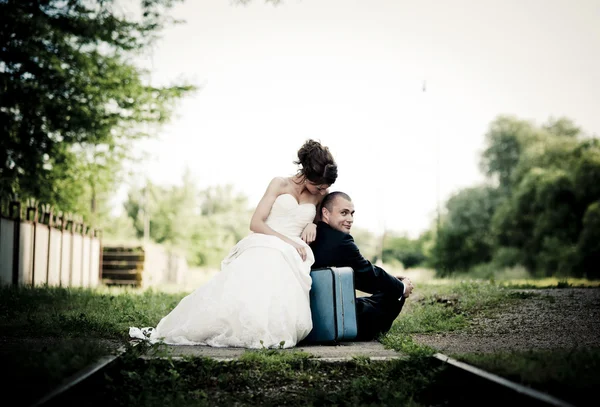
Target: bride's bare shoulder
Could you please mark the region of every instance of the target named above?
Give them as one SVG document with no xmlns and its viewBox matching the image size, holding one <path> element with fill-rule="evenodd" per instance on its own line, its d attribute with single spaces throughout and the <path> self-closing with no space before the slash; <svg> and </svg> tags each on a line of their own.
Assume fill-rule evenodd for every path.
<svg viewBox="0 0 600 407">
<path fill-rule="evenodd" d="M 285 177 L 284 177 L 276 176 L 278 177 L 274 177 L 271 182 L 276 184 L 277 186 L 284 187 L 289 185 L 289 179 Z"/>
<path fill-rule="evenodd" d="M 275 192 L 281 192 L 285 190 L 289 185 L 289 179 L 284 177 L 274 177 L 270 182 L 268 188 L 268 190 Z"/>
</svg>

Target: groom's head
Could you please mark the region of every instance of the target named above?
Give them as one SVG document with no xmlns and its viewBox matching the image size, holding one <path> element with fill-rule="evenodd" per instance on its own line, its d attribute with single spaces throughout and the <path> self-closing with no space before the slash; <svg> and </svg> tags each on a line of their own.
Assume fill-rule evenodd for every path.
<svg viewBox="0 0 600 407">
<path fill-rule="evenodd" d="M 345 233 L 349 233 L 353 223 L 354 207 L 350 197 L 345 193 L 338 191 L 334 191 L 325 196 L 321 204 L 321 220 L 328 224 L 332 228 Z"/>
</svg>

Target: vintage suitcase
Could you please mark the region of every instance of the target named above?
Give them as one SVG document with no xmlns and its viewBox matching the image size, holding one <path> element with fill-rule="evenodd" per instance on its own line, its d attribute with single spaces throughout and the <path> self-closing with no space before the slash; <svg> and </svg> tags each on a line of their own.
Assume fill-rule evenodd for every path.
<svg viewBox="0 0 600 407">
<path fill-rule="evenodd" d="M 349 267 L 332 267 L 328 268 L 311 270 L 312 285 L 310 293 L 310 300 L 313 328 L 304 342 L 311 343 L 318 343 L 344 341 L 355 339 L 357 335 L 357 326 L 355 302 L 355 293 L 353 277 L 353 269 Z"/>
</svg>

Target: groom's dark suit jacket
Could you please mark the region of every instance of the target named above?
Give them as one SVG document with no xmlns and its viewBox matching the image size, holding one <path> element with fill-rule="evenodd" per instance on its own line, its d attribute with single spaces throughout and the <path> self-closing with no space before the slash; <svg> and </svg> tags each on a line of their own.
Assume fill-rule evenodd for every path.
<svg viewBox="0 0 600 407">
<path fill-rule="evenodd" d="M 315 269 L 329 267 L 343 267 L 347 266 L 352 267 L 354 274 L 354 280 L 356 289 L 369 294 L 384 293 L 399 299 L 403 296 L 404 286 L 402 282 L 389 274 L 381 268 L 374 265 L 362 256 L 351 235 L 334 229 L 321 220 L 317 225 L 316 240 L 310 245 L 315 257 L 315 261 L 311 268 Z"/>
</svg>

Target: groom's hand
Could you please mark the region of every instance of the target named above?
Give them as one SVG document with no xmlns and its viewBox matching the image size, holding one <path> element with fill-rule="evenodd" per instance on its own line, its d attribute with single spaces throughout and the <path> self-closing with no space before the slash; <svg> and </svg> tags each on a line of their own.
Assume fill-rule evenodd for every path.
<svg viewBox="0 0 600 407">
<path fill-rule="evenodd" d="M 395 278 L 403 282 L 401 283 L 404 284 L 404 293 L 403 298 L 408 298 L 412 292 L 412 291 L 415 287 L 412 284 L 412 280 L 411 282 L 409 277 L 399 276 Z"/>
<path fill-rule="evenodd" d="M 399 280 L 401 280 L 405 287 L 404 293 L 403 297 L 408 298 L 412 292 L 412 291 L 414 288 L 413 284 L 412 283 L 408 277 L 398 277 Z"/>
<path fill-rule="evenodd" d="M 316 224 L 313 223 L 309 223 L 304 229 L 301 235 L 301 239 L 307 243 L 308 244 L 312 243 L 315 240 L 316 236 Z"/>
</svg>

